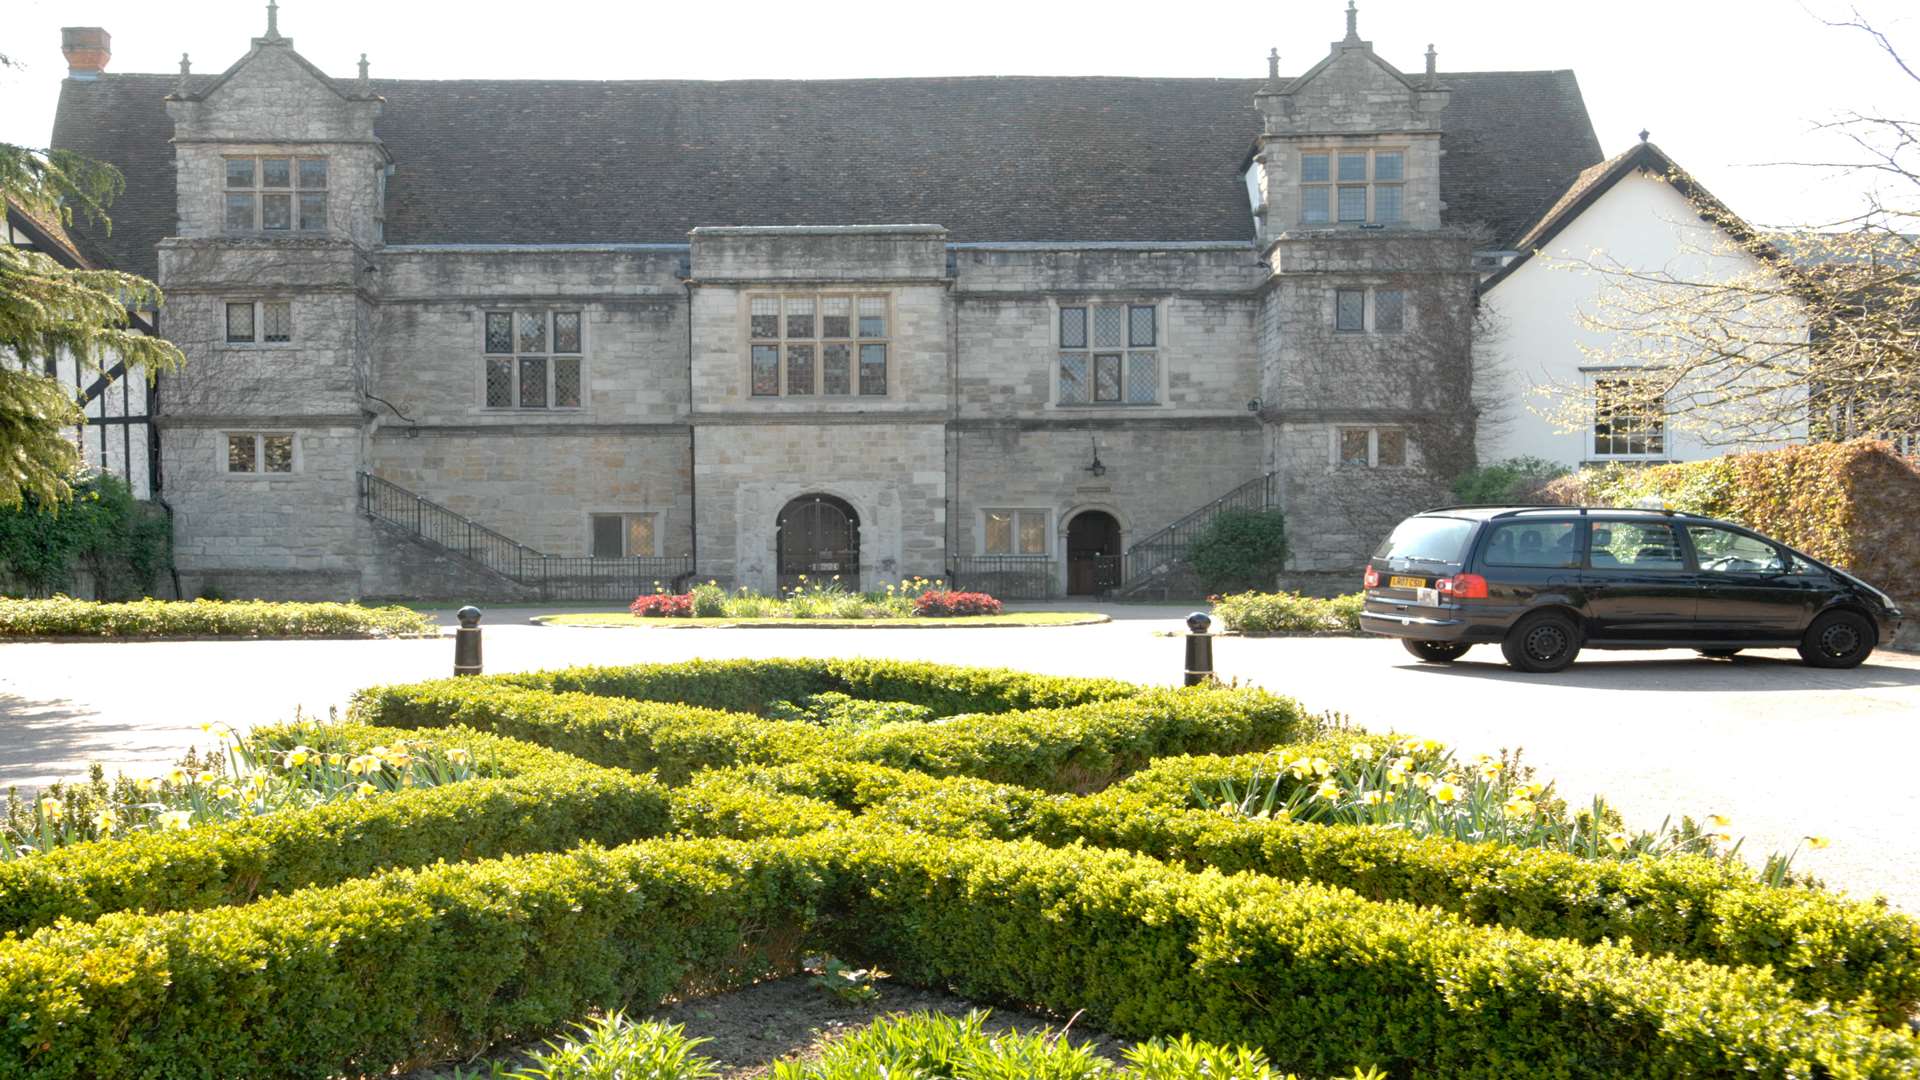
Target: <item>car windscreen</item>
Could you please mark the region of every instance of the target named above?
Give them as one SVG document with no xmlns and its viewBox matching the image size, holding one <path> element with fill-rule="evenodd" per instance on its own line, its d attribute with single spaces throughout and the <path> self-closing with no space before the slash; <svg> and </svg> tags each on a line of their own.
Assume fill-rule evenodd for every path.
<svg viewBox="0 0 1920 1080">
<path fill-rule="evenodd" d="M 1374 554 L 1377 559 L 1398 559 L 1429 564 L 1458 564 L 1462 562 L 1467 544 L 1477 523 L 1470 520 L 1447 517 L 1417 516 L 1404 520 Z"/>
</svg>

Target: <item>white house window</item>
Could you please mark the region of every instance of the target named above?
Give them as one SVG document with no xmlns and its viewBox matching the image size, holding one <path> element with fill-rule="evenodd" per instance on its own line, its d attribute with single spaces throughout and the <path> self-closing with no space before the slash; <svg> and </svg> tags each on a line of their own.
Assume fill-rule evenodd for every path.
<svg viewBox="0 0 1920 1080">
<path fill-rule="evenodd" d="M 485 407 L 503 409 L 574 409 L 582 407 L 583 389 L 584 317 L 580 310 L 522 310 L 518 311 L 489 311 L 484 314 L 483 370 Z"/>
<path fill-rule="evenodd" d="M 990 555 L 1024 555 L 1045 556 L 1048 550 L 1047 510 L 983 510 L 984 522 L 983 553 Z"/>
<path fill-rule="evenodd" d="M 1313 150 L 1300 154 L 1302 224 L 1391 224 L 1403 221 L 1405 165 L 1403 150 Z"/>
<path fill-rule="evenodd" d="M 1620 378 L 1596 378 L 1592 380 L 1594 417 L 1592 450 L 1595 457 L 1665 457 L 1665 416 L 1656 405 L 1637 399 L 1636 391 L 1631 380 Z"/>
<path fill-rule="evenodd" d="M 1407 465 L 1407 438 L 1404 429 L 1396 427 L 1341 427 L 1334 429 L 1331 450 L 1332 464 L 1338 467 L 1367 468 L 1399 468 Z"/>
<path fill-rule="evenodd" d="M 225 306 L 225 341 L 230 344 L 275 343 L 290 343 L 293 339 L 292 306 L 290 301 L 251 301 L 228 301 Z"/>
<path fill-rule="evenodd" d="M 227 232 L 284 231 L 324 231 L 327 225 L 328 162 L 326 158 L 279 156 L 248 156 L 225 158 L 225 228 Z"/>
<path fill-rule="evenodd" d="M 874 295 L 783 294 L 749 296 L 749 393 L 757 397 L 811 397 L 884 396 L 888 393 L 889 310 L 887 297 Z"/>
<path fill-rule="evenodd" d="M 597 558 L 650 557 L 656 555 L 656 515 L 651 513 L 590 514 L 590 554 Z"/>
<path fill-rule="evenodd" d="M 226 472 L 233 474 L 286 474 L 294 471 L 295 455 L 295 440 L 292 434 L 260 433 L 231 433 L 227 435 L 226 456 Z"/>
<path fill-rule="evenodd" d="M 1147 405 L 1159 403 L 1158 306 L 1150 304 L 1065 305 L 1059 308 L 1058 401 L 1065 405 L 1103 404 L 1124 405 Z"/>
</svg>

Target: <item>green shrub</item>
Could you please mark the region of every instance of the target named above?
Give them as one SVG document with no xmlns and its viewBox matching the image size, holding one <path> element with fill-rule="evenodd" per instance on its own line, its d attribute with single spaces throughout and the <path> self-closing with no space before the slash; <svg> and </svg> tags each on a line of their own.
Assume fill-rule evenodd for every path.
<svg viewBox="0 0 1920 1080">
<path fill-rule="evenodd" d="M 1250 633 L 1329 634 L 1356 634 L 1360 632 L 1359 617 L 1365 594 L 1358 593 L 1327 599 L 1311 597 L 1289 592 L 1245 592 L 1212 598 L 1213 612 L 1228 630 Z"/>
<path fill-rule="evenodd" d="M 0 571 L 35 596 L 50 596 L 73 587 L 75 570 L 84 569 L 91 575 L 96 597 L 113 598 L 150 594 L 171 561 L 171 523 L 159 508 L 136 500 L 126 482 L 105 473 L 74 482 L 71 501 L 49 508 L 27 491 L 19 506 L 0 507 Z"/>
<path fill-rule="evenodd" d="M 683 1026 L 651 1022 L 634 1023 L 619 1012 L 574 1026 L 572 1037 L 549 1041 L 545 1049 L 535 1054 L 527 1066 L 495 1075 L 502 1080 L 709 1080 L 720 1075 L 715 1064 L 692 1051 L 707 1040 L 686 1038 Z"/>
<path fill-rule="evenodd" d="M 727 592 L 715 582 L 710 581 L 704 584 L 697 585 L 691 590 L 692 600 L 692 616 L 699 618 L 710 618 L 726 616 Z"/>
<path fill-rule="evenodd" d="M 583 841 L 615 844 L 669 830 L 667 792 L 652 778 L 594 766 L 540 747 L 459 727 L 418 734 L 344 723 L 329 726 L 293 725 L 255 732 L 267 744 L 306 742 L 324 750 L 354 752 L 402 738 L 464 748 L 493 762 L 499 777 L 251 817 L 179 831 L 146 833 L 73 845 L 0 864 L 0 932 L 36 930 L 60 918 L 89 919 L 114 911 L 187 911 L 254 901 L 259 897 L 357 877 L 382 868 L 568 848 Z"/>
<path fill-rule="evenodd" d="M 697 769 L 830 758 L 871 761 L 938 775 L 963 774 L 1060 790 L 1095 790 L 1167 753 L 1230 752 L 1264 746 L 1299 735 L 1307 721 L 1294 701 L 1251 690 L 1138 690 L 1132 697 L 1061 708 L 965 715 L 937 723 L 886 725 L 846 733 L 803 722 L 766 720 L 739 713 L 583 694 L 520 689 L 518 685 L 542 677 L 555 686 L 633 687 L 655 673 L 640 669 L 576 669 L 585 675 L 566 672 L 498 680 L 468 679 L 379 688 L 357 697 L 353 715 L 364 721 L 406 728 L 461 724 L 531 741 L 605 765 L 658 773 L 667 784 L 681 784 Z M 861 686 L 897 700 L 916 689 L 908 681 L 881 674 Z M 924 696 L 944 702 L 963 690 L 946 686 Z M 787 683 L 796 673 L 775 669 L 776 681 Z M 981 672 L 980 682 L 993 684 L 993 672 Z M 874 677 L 877 665 L 858 672 Z M 755 673 L 735 670 L 750 681 Z"/>
<path fill-rule="evenodd" d="M 1457 477 L 1452 483 L 1451 492 L 1454 501 L 1463 504 L 1523 504 L 1541 501 L 1543 489 L 1552 481 L 1569 473 L 1570 469 L 1563 464 L 1531 456 L 1521 456 L 1501 460 L 1477 467 Z"/>
<path fill-rule="evenodd" d="M 298 603 L 204 600 L 182 601 L 143 600 L 120 603 L 101 603 L 58 597 L 44 600 L 0 600 L 0 637 L 90 637 L 113 638 L 201 637 L 286 638 L 311 637 L 432 637 L 439 633 L 432 619 L 399 606 L 374 608 L 338 603 Z"/>
<path fill-rule="evenodd" d="M 800 945 L 879 965 L 912 982 L 1071 1013 L 1124 1038 L 1178 1035 L 1262 1049 L 1278 1066 L 1325 1074 L 1358 1064 L 1447 1077 L 1801 1076 L 1896 1077 L 1920 1070 L 1920 1041 L 1835 1005 L 1811 1009 L 1765 972 L 1659 958 L 1462 924 L 1451 914 L 1248 874 L 1193 873 L 1132 853 L 1020 843 L 944 840 L 874 824 L 752 842 L 662 841 L 400 871 L 185 917 L 117 915 L 0 942 L 0 1076 L 113 1078 L 150 1075 L 307 1076 L 371 1073 L 478 1049 L 499 1038 L 552 1030 L 588 1010 L 725 988 L 790 967 Z"/>
<path fill-rule="evenodd" d="M 1221 512 L 1205 525 L 1189 546 L 1186 560 L 1209 592 L 1271 587 L 1275 577 L 1283 567 L 1288 550 L 1284 514 L 1277 510 L 1232 509 Z"/>
</svg>

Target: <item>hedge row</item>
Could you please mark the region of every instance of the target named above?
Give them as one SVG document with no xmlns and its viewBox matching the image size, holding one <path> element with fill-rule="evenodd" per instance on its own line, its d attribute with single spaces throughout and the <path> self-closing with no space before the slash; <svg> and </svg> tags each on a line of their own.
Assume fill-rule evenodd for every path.
<svg viewBox="0 0 1920 1080">
<path fill-rule="evenodd" d="M 1920 1042 L 1843 1009 L 1809 1008 L 1765 974 L 1465 925 L 1442 911 L 1368 901 L 1344 890 L 1243 874 L 1194 873 L 1134 854 L 1023 843 L 944 840 L 876 824 L 752 842 L 662 841 L 410 870 L 192 915 L 117 915 L 0 943 L 0 1077 L 319 1076 L 381 1072 L 554 1027 L 588 1009 L 728 986 L 786 967 L 798 948 L 828 948 L 923 984 L 1065 1012 L 1081 1009 L 1102 1029 L 1135 1039 L 1174 1034 L 1263 1047 L 1280 1066 L 1327 1073 L 1357 1062 L 1408 1075 L 1511 1077 L 1913 1076 L 1920 1067 Z"/>
<path fill-rule="evenodd" d="M 711 773 L 675 792 L 677 832 L 742 838 L 810 831 L 863 813 L 867 819 L 952 838 L 1033 839 L 1053 847 L 1080 844 L 1131 851 L 1187 866 L 1344 887 L 1372 900 L 1409 902 L 1446 911 L 1474 924 L 1591 944 L 1613 941 L 1644 955 L 1668 955 L 1726 965 L 1769 966 L 1803 998 L 1847 1003 L 1889 1025 L 1903 1023 L 1920 1005 L 1920 923 L 1880 905 L 1853 902 L 1818 889 L 1766 886 L 1740 870 L 1706 858 L 1680 857 L 1628 862 L 1588 860 L 1560 852 L 1416 837 L 1386 829 L 1249 820 L 1183 808 L 1181 802 L 1144 794 L 1129 780 L 1090 797 L 1072 798 L 969 778 L 937 778 L 861 763 L 815 762 L 778 768 Z M 1246 775 L 1257 761 L 1249 758 L 1185 759 L 1187 775 Z M 1341 749 L 1339 741 L 1292 748 L 1330 757 Z M 752 805 L 753 789 L 767 792 L 768 803 Z M 705 810 L 682 814 L 681 797 Z M 833 806 L 805 806 L 808 796 Z"/>
<path fill-rule="evenodd" d="M 77 637 L 125 638 L 206 637 L 282 638 L 355 636 L 373 638 L 438 636 L 438 628 L 430 618 L 402 607 L 364 607 L 350 604 L 196 600 L 190 601 L 143 600 L 117 603 L 104 603 L 59 597 L 41 600 L 0 599 L 0 638 Z"/>
<path fill-rule="evenodd" d="M 1140 690 L 1129 696 L 1064 707 L 973 714 L 925 724 L 892 724 L 849 733 L 799 721 L 764 720 L 739 712 L 570 692 L 523 689 L 517 677 L 504 680 L 465 679 L 376 688 L 357 695 L 352 712 L 358 720 L 406 729 L 459 723 L 544 745 L 605 765 L 657 773 L 663 781 L 677 786 L 700 769 L 830 758 L 869 761 L 936 775 L 968 775 L 1055 790 L 1095 790 L 1169 753 L 1232 752 L 1285 742 L 1310 724 L 1292 700 L 1250 690 Z M 607 690 L 610 679 L 555 680 L 555 686 L 588 685 Z"/>
<path fill-rule="evenodd" d="M 28 932 L 63 918 L 88 920 L 109 912 L 187 911 L 249 902 L 263 896 L 348 880 L 377 870 L 525 852 L 564 850 L 583 841 L 616 844 L 667 832 L 670 821 L 666 790 L 651 777 L 596 766 L 542 747 L 467 729 L 407 733 L 352 723 L 261 729 L 252 736 L 265 745 L 306 743 L 322 751 L 356 752 L 401 740 L 417 746 L 465 749 L 497 770 L 498 776 L 254 816 L 172 832 L 145 833 L 52 849 L 43 854 L 0 863 L 0 932 Z"/>
<path fill-rule="evenodd" d="M 497 677 L 491 681 L 533 689 L 565 691 L 689 705 L 757 714 L 772 701 L 793 701 L 810 694 L 837 692 L 871 700 L 908 702 L 932 709 L 936 716 L 1063 707 L 1136 696 L 1141 686 L 1113 679 L 1049 676 L 995 668 L 964 667 L 926 662 L 870 659 L 774 659 L 768 660 L 693 661 L 684 663 L 618 666 L 591 666 Z"/>
</svg>

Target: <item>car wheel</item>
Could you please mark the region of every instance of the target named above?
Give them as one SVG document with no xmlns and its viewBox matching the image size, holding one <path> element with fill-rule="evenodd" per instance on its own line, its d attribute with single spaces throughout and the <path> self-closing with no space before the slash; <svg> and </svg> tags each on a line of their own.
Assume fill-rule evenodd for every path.
<svg viewBox="0 0 1920 1080">
<path fill-rule="evenodd" d="M 1471 646 L 1463 643 L 1425 641 L 1407 638 L 1401 638 L 1402 643 L 1407 651 L 1422 662 L 1435 663 L 1449 663 L 1463 656 Z"/>
<path fill-rule="evenodd" d="M 1738 648 L 1721 648 L 1709 649 L 1703 648 L 1695 650 L 1702 656 L 1717 659 L 1730 659 L 1739 654 L 1742 650 Z"/>
<path fill-rule="evenodd" d="M 1798 650 L 1804 662 L 1815 667 L 1841 669 L 1856 667 L 1864 661 L 1877 645 L 1875 629 L 1868 620 L 1854 612 L 1830 612 L 1815 619 L 1803 638 Z"/>
<path fill-rule="evenodd" d="M 1522 619 L 1509 632 L 1502 644 L 1502 651 L 1509 665 L 1517 670 L 1533 673 L 1548 673 L 1560 671 L 1572 664 L 1580 649 L 1579 629 L 1567 616 L 1552 612 L 1541 612 Z"/>
</svg>

